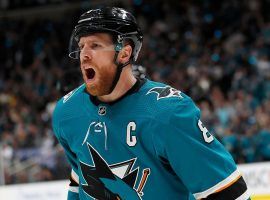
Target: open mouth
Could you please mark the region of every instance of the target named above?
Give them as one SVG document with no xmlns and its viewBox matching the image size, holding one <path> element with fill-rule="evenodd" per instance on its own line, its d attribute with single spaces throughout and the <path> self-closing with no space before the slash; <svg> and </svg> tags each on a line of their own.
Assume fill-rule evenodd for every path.
<svg viewBox="0 0 270 200">
<path fill-rule="evenodd" d="M 95 72 L 93 68 L 89 68 L 85 70 L 87 79 L 91 80 L 92 79 L 95 77 Z"/>
</svg>

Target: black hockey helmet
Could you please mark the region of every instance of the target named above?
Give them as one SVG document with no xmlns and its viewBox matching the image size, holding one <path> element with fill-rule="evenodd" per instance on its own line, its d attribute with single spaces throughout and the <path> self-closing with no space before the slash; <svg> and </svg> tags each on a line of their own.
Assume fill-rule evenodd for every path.
<svg viewBox="0 0 270 200">
<path fill-rule="evenodd" d="M 113 7 L 105 7 L 103 8 L 94 9 L 86 12 L 81 15 L 77 24 L 74 29 L 70 40 L 69 55 L 72 58 L 78 59 L 80 51 L 78 45 L 80 37 L 93 33 L 100 32 L 107 32 L 112 34 L 117 37 L 117 41 L 115 47 L 116 52 L 120 51 L 122 46 L 122 42 L 126 39 L 133 41 L 134 47 L 132 53 L 132 60 L 136 61 L 137 58 L 142 45 L 143 36 L 141 31 L 137 24 L 135 17 L 129 12 L 121 8 Z"/>
</svg>

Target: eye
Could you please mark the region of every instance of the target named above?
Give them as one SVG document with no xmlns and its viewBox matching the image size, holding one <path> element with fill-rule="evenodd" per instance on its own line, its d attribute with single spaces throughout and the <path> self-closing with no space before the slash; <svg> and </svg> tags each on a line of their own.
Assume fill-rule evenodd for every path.
<svg viewBox="0 0 270 200">
<path fill-rule="evenodd" d="M 102 47 L 103 46 L 97 43 L 92 43 L 91 45 L 91 49 L 98 49 Z"/>
<path fill-rule="evenodd" d="M 84 45 L 82 44 L 77 45 L 79 46 L 79 50 L 82 50 L 84 47 Z"/>
</svg>

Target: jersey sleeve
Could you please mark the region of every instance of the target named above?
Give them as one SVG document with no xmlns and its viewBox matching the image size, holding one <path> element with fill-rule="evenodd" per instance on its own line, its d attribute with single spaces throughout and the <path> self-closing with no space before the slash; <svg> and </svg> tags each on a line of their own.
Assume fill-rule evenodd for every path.
<svg viewBox="0 0 270 200">
<path fill-rule="evenodd" d="M 173 170 L 196 199 L 201 199 L 205 198 L 210 199 L 235 199 L 242 196 L 244 200 L 248 199 L 246 184 L 240 174 L 232 157 L 218 140 L 213 137 L 203 125 L 200 119 L 200 112 L 193 102 L 190 98 L 185 98 L 179 102 L 179 104 L 171 113 L 167 124 L 163 124 L 159 129 L 159 137 L 155 141 L 155 146 L 158 156 L 161 156 L 167 160 Z M 227 188 L 233 189 L 228 192 Z M 219 198 L 215 198 L 217 193 Z"/>
<path fill-rule="evenodd" d="M 63 133 L 60 124 L 61 124 L 59 119 L 61 119 L 59 115 L 58 109 L 56 106 L 54 113 L 53 112 L 52 123 L 53 131 L 59 143 L 60 143 L 64 150 L 68 161 L 71 166 L 72 169 L 70 177 L 70 181 L 68 193 L 68 200 L 75 200 L 79 199 L 79 194 L 78 189 L 79 191 L 79 185 L 78 170 L 77 159 L 76 155 L 70 148 L 67 141 L 66 140 L 63 136 Z"/>
<path fill-rule="evenodd" d="M 68 194 L 67 200 L 79 200 L 79 197 L 78 192 L 73 192 L 70 190 L 69 189 Z"/>
</svg>

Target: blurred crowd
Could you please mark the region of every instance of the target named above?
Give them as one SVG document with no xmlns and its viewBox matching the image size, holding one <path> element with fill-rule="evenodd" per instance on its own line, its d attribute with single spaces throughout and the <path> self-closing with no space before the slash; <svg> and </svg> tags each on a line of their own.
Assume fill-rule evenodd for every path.
<svg viewBox="0 0 270 200">
<path fill-rule="evenodd" d="M 0 11 L 1 9 L 4 11 L 12 9 L 31 8 L 41 6 L 54 5 L 58 4 L 58 5 L 62 3 L 69 2 L 74 2 L 77 0 L 26 0 L 22 1 L 18 0 L 0 0 Z"/>
<path fill-rule="evenodd" d="M 245 163 L 265 161 L 270 161 L 270 15 L 268 11 L 270 4 L 268 0 L 228 1 L 162 1 L 132 0 L 125 7 L 135 14 L 144 34 L 144 41 L 142 50 L 137 63 L 145 68 L 150 79 L 167 83 L 187 94 L 193 98 L 202 112 L 201 117 L 208 130 L 220 140 L 231 153 L 237 163 Z M 67 58 L 69 37 L 78 17 L 84 10 L 75 11 L 66 21 L 66 16 L 59 20 L 43 19 L 29 21 L 23 20 L 0 20 L 0 130 L 0 141 L 6 184 L 52 180 L 67 178 L 70 170 L 64 156 L 63 151 L 53 136 L 51 124 L 51 116 L 56 100 L 73 88 L 81 81 L 79 69 L 79 63 Z"/>
</svg>

